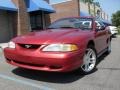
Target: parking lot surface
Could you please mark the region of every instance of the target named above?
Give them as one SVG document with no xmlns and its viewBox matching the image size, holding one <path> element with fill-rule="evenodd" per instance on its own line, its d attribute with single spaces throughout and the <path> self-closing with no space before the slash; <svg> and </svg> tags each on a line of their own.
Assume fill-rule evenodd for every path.
<svg viewBox="0 0 120 90">
<path fill-rule="evenodd" d="M 30 70 L 23 69 L 12 66 L 6 63 L 2 52 L 2 49 L 0 49 L 0 90 L 120 90 L 120 37 L 118 36 L 117 38 L 113 38 L 112 43 L 112 52 L 108 55 L 103 55 L 99 58 L 99 62 L 95 71 L 92 73 L 88 75 L 83 75 L 78 72 L 66 73 L 60 73 L 46 72 Z"/>
</svg>

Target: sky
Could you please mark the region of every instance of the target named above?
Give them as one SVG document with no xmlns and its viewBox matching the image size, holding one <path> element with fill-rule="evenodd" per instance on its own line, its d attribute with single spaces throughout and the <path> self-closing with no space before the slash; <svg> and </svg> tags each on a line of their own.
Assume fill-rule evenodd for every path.
<svg viewBox="0 0 120 90">
<path fill-rule="evenodd" d="M 111 19 L 112 14 L 119 10 L 120 10 L 120 0 L 94 0 L 100 2 L 100 4 L 103 10 L 104 11 L 109 15 L 109 19 Z"/>
<path fill-rule="evenodd" d="M 120 10 L 120 0 L 93 0 L 96 1 L 100 2 L 100 4 L 104 12 L 105 11 L 109 16 L 109 21 L 111 18 L 112 14 L 116 12 L 118 10 Z M 52 4 L 53 3 L 60 2 L 62 1 L 66 1 L 64 0 L 50 0 Z M 69 1 L 70 0 L 68 0 L 68 1 Z"/>
</svg>

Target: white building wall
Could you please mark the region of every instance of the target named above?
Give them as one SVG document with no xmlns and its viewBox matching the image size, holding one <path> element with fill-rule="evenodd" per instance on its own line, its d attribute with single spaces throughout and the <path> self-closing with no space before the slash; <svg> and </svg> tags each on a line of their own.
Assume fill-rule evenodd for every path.
<svg viewBox="0 0 120 90">
<path fill-rule="evenodd" d="M 88 4 L 86 3 L 81 2 L 79 3 L 80 5 L 80 11 L 84 11 L 85 13 L 89 13 L 88 8 Z"/>
</svg>

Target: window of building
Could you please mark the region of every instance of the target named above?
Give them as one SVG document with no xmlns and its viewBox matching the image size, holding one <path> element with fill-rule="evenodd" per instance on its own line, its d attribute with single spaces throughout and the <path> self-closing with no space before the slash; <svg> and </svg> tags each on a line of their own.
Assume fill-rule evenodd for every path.
<svg viewBox="0 0 120 90">
<path fill-rule="evenodd" d="M 32 30 L 42 30 L 43 28 L 43 24 L 42 20 L 43 22 L 42 18 L 42 14 L 39 10 L 39 12 L 34 12 L 30 13 L 30 21 Z"/>
</svg>

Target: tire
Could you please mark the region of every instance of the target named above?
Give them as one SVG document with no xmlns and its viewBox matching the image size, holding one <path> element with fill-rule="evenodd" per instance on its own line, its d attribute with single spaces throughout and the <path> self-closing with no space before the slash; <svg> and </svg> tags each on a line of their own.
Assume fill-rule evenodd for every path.
<svg viewBox="0 0 120 90">
<path fill-rule="evenodd" d="M 111 53 L 111 41 L 109 41 L 109 42 L 106 53 L 109 54 Z"/>
<path fill-rule="evenodd" d="M 95 69 L 96 67 L 97 60 L 97 56 L 96 51 L 92 45 L 89 45 L 87 48 L 83 58 L 83 63 L 80 68 L 80 72 L 85 75 L 88 74 L 92 73 Z"/>
</svg>

